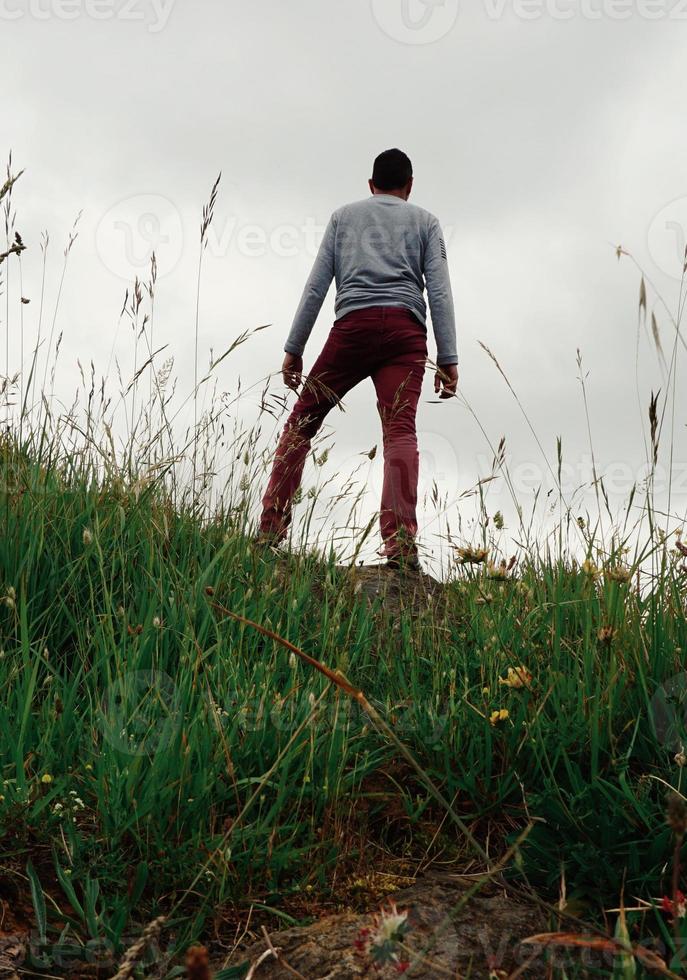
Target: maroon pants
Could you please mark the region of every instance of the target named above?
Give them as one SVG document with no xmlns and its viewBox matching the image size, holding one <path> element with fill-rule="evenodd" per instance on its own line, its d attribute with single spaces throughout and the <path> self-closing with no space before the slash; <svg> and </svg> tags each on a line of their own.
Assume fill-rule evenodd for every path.
<svg viewBox="0 0 687 980">
<path fill-rule="evenodd" d="M 380 515 L 380 526 L 387 556 L 413 553 L 417 524 L 416 513 L 419 458 L 415 422 L 427 354 L 426 329 L 409 310 L 398 306 L 377 306 L 354 311 L 335 321 L 324 347 L 305 383 L 281 435 L 267 489 L 262 501 L 261 532 L 282 538 L 286 535 L 291 516 L 291 500 L 300 484 L 305 461 L 313 438 L 330 410 L 361 380 L 370 376 L 375 386 L 383 433 L 384 475 Z"/>
</svg>

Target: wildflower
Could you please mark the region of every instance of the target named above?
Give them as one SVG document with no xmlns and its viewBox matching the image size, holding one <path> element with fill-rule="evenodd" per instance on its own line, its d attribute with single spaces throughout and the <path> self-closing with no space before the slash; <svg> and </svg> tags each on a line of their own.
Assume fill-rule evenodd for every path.
<svg viewBox="0 0 687 980">
<path fill-rule="evenodd" d="M 5 802 L 5 796 L 2 794 L 0 794 L 0 804 Z"/>
<path fill-rule="evenodd" d="M 486 573 L 489 578 L 501 581 L 504 581 L 508 579 L 508 568 L 504 559 L 497 566 L 492 563 L 487 563 Z"/>
<path fill-rule="evenodd" d="M 687 756 L 685 753 L 683 748 L 681 747 L 680 751 L 674 756 L 674 761 L 680 768 L 684 767 L 687 763 Z"/>
<path fill-rule="evenodd" d="M 490 716 L 490 724 L 493 726 L 500 722 L 508 719 L 509 715 L 509 711 L 506 709 L 499 709 L 493 711 Z"/>
<path fill-rule="evenodd" d="M 162 624 L 162 621 L 159 616 L 154 616 L 152 622 L 153 627 L 157 629 L 161 628 Z"/>
<path fill-rule="evenodd" d="M 469 547 L 457 548 L 456 559 L 459 564 L 478 564 L 482 563 L 486 560 L 488 553 L 487 548 L 476 549 Z"/>
<path fill-rule="evenodd" d="M 84 767 L 85 770 L 88 771 L 92 771 L 93 767 L 91 763 L 86 763 Z"/>
<path fill-rule="evenodd" d="M 520 666 L 515 668 L 509 666 L 506 678 L 499 678 L 499 684 L 512 688 L 516 688 L 529 687 L 532 681 L 532 675 L 525 666 Z"/>
<path fill-rule="evenodd" d="M 622 584 L 628 583 L 632 577 L 632 570 L 626 566 L 616 566 L 605 570 L 606 577 L 612 581 Z"/>
<path fill-rule="evenodd" d="M 40 779 L 43 784 L 48 785 L 53 782 L 53 776 L 49 773 L 45 772 Z"/>
<path fill-rule="evenodd" d="M 82 540 L 85 547 L 87 547 L 91 545 L 93 541 L 93 534 L 89 528 L 85 527 L 82 534 Z"/>
<path fill-rule="evenodd" d="M 581 569 L 583 573 L 593 580 L 597 579 L 599 575 L 599 570 L 591 559 L 588 559 L 582 564 Z"/>
<path fill-rule="evenodd" d="M 373 916 L 373 926 L 361 929 L 353 943 L 358 951 L 367 955 L 376 969 L 386 964 L 393 964 L 395 971 L 402 974 L 409 968 L 410 964 L 408 960 L 400 956 L 398 948 L 409 930 L 408 911 L 399 911 L 394 903 L 390 902 L 389 908 L 381 911 L 379 915 Z"/>
<path fill-rule="evenodd" d="M 482 694 L 484 695 L 488 695 L 490 691 L 489 687 L 486 686 L 482 688 Z"/>
<path fill-rule="evenodd" d="M 8 593 L 4 596 L 3 601 L 4 605 L 10 610 L 15 608 L 15 600 L 13 596 Z"/>
<path fill-rule="evenodd" d="M 531 600 L 534 596 L 533 589 L 525 582 L 521 580 L 515 582 L 515 586 L 516 590 L 520 593 L 526 598 Z"/>
<path fill-rule="evenodd" d="M 662 910 L 668 914 L 674 919 L 684 918 L 687 912 L 687 900 L 684 895 L 680 890 L 676 890 L 674 902 L 667 896 L 663 896 L 661 904 Z"/>
<path fill-rule="evenodd" d="M 289 665 L 291 669 L 295 669 L 297 665 L 297 658 L 295 654 L 296 653 L 291 652 L 289 658 Z"/>
</svg>

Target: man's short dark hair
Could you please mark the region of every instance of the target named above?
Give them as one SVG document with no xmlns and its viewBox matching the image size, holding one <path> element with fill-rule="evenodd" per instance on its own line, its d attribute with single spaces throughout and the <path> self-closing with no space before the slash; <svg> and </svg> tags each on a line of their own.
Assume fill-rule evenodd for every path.
<svg viewBox="0 0 687 980">
<path fill-rule="evenodd" d="M 382 191 L 398 190 L 404 187 L 413 175 L 412 164 L 408 156 L 396 147 L 385 151 L 378 155 L 374 162 L 372 180 L 375 187 Z"/>
</svg>

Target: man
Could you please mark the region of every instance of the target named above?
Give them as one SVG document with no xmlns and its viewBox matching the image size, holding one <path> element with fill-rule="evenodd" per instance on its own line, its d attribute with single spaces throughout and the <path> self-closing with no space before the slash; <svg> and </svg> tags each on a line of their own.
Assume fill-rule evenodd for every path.
<svg viewBox="0 0 687 980">
<path fill-rule="evenodd" d="M 458 377 L 454 309 L 444 240 L 438 220 L 427 211 L 407 202 L 414 182 L 411 162 L 404 152 L 392 148 L 376 157 L 369 186 L 372 196 L 340 208 L 332 214 L 287 339 L 282 371 L 285 384 L 296 392 L 301 383 L 303 350 L 333 278 L 336 282 L 335 322 L 283 430 L 263 502 L 260 542 L 276 544 L 285 537 L 291 517 L 291 501 L 298 487 L 311 442 L 328 412 L 361 380 L 372 377 L 383 429 L 384 476 L 379 524 L 389 567 L 420 571 L 415 540 L 417 529 L 416 511 L 419 461 L 415 421 L 427 355 L 425 291 L 426 287 L 438 353 L 434 389 L 444 399 L 455 395 Z"/>
</svg>

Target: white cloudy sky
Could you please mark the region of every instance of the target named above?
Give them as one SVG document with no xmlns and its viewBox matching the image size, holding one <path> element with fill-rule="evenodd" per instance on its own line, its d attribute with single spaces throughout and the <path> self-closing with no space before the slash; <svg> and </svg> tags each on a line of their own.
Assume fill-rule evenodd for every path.
<svg viewBox="0 0 687 980">
<path fill-rule="evenodd" d="M 628 258 L 617 262 L 612 245 L 630 250 L 675 312 L 678 304 L 680 259 L 687 219 L 687 131 L 683 124 L 687 5 L 681 0 L 463 0 L 460 11 L 453 0 L 252 0 L 0 0 L 0 53 L 5 81 L 1 143 L 26 172 L 15 189 L 16 225 L 28 246 L 22 265 L 26 337 L 35 335 L 40 285 L 40 231 L 51 232 L 45 304 L 54 307 L 64 242 L 80 209 L 80 233 L 70 258 L 57 325 L 64 333 L 58 389 L 66 399 L 77 383 L 76 356 L 104 371 L 113 348 L 126 370 L 133 364 L 130 330 L 115 330 L 128 278 L 145 274 L 150 246 L 156 247 L 160 265 L 154 341 L 169 344 L 183 391 L 191 385 L 199 216 L 217 172 L 223 175 L 203 276 L 200 342 L 203 364 L 243 330 L 271 323 L 219 369 L 220 389 L 235 393 L 238 377 L 257 394 L 244 397 L 239 411 L 250 422 L 262 378 L 279 369 L 282 345 L 313 257 L 313 242 L 334 207 L 367 194 L 366 181 L 376 152 L 397 144 L 411 155 L 416 175 L 413 199 L 439 216 L 446 229 L 458 317 L 461 391 L 494 444 L 503 434 L 523 505 L 532 498 L 532 473 L 544 463 L 504 381 L 477 342 L 491 347 L 517 391 L 552 462 L 558 434 L 573 472 L 567 491 L 587 478 L 587 434 L 575 349 L 584 359 L 598 470 L 615 465 L 619 504 L 644 457 L 634 369 L 639 273 Z M 435 480 L 451 502 L 488 471 L 490 447 L 463 403 L 435 404 L 429 372 L 419 414 L 424 490 Z M 346 414 L 336 413 L 334 447 L 323 478 L 349 471 L 380 437 L 372 387 L 368 383 L 348 397 Z M 683 349 L 679 349 L 675 414 L 676 512 L 685 511 Z M 645 415 L 651 389 L 667 389 L 653 349 L 644 336 L 640 345 L 640 395 Z M 11 368 L 19 366 L 16 263 L 10 271 Z M 333 292 L 311 337 L 305 367 L 322 344 L 333 317 Z M 501 480 L 489 486 L 489 512 L 502 508 L 513 526 L 512 506 Z M 649 288 L 668 358 L 672 342 L 670 320 Z M 368 512 L 375 508 L 381 465 L 378 459 L 369 471 Z M 474 499 L 451 507 L 451 524 L 474 517 Z M 436 548 L 431 509 L 421 514 L 427 547 Z"/>
</svg>

